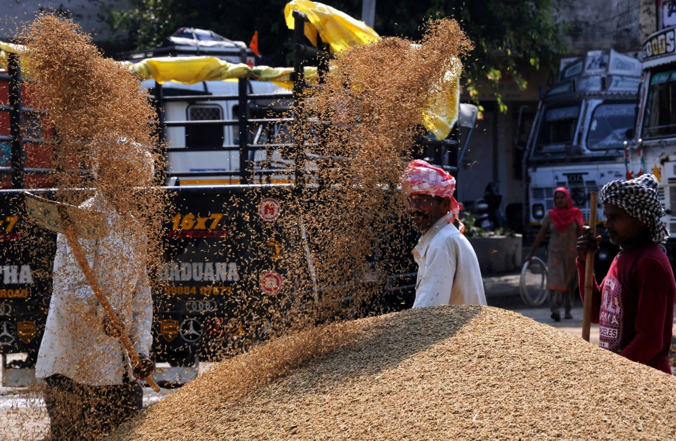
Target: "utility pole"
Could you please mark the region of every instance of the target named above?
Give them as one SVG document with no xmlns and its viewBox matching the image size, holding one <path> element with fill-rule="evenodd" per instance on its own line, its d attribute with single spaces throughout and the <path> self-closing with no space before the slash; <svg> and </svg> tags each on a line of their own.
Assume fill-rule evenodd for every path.
<svg viewBox="0 0 676 441">
<path fill-rule="evenodd" d="M 372 28 L 374 27 L 376 0 L 363 0 L 362 9 L 362 13 L 361 18 L 363 22 L 367 25 Z"/>
</svg>

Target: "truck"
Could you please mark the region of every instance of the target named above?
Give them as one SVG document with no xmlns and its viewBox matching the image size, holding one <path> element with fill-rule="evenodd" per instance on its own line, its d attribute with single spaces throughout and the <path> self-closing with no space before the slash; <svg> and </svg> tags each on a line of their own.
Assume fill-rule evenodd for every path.
<svg viewBox="0 0 676 441">
<path fill-rule="evenodd" d="M 296 11 L 293 16 L 296 21 L 293 92 L 265 83 L 242 78 L 236 81 L 207 81 L 193 85 L 144 81 L 156 104 L 163 137 L 170 143 L 161 191 L 169 192 L 172 202 L 163 231 L 164 257 L 156 273 L 150 274 L 154 300 L 153 344 L 152 357 L 159 366 L 153 377 L 161 387 L 178 387 L 196 376 L 199 362 L 229 355 L 227 348 L 237 351 L 245 350 L 242 341 L 264 341 L 268 336 L 264 320 L 247 320 L 251 317 L 265 317 L 265 306 L 258 300 L 277 301 L 292 293 L 285 262 L 290 250 L 298 250 L 305 258 L 306 271 L 315 283 L 313 289 L 293 293 L 311 306 L 322 294 L 322 283 L 313 272 L 312 234 L 299 219 L 295 232 L 281 227 L 282 220 L 297 219 L 295 209 L 284 202 L 301 193 L 297 172 L 310 176 L 313 168 L 321 166 L 323 159 L 289 137 L 287 126 L 297 115 L 288 112 L 305 86 L 303 65 L 325 57 L 321 49 L 312 48 L 302 32 L 308 17 Z M 32 237 L 54 235 L 28 222 L 22 207 L 25 182 L 50 173 L 48 157 L 32 168 L 22 161 L 26 147 L 41 141 L 39 132 L 29 139 L 19 116 L 42 112 L 22 106 L 21 80 L 18 57 L 10 54 L 9 71 L 0 78 L 15 93 L 9 93 L 7 104 L 0 109 L 10 114 L 11 132 L 2 139 L 10 144 L 9 157 L 0 172 L 9 176 L 0 194 L 0 270 L 0 351 L 2 355 L 5 387 L 30 383 L 49 307 L 53 248 L 41 250 L 40 260 L 30 253 Z M 411 307 L 414 297 L 416 267 L 412 257 L 398 261 L 377 278 L 367 276 L 354 283 L 377 283 L 380 291 L 378 311 L 388 311 Z M 457 155 L 475 124 L 476 108 L 468 105 L 461 108 L 460 118 L 449 140 L 418 139 L 416 156 L 456 172 Z M 183 56 L 198 55 L 194 47 L 165 45 L 157 55 L 152 50 L 123 55 L 128 60 L 144 60 L 158 55 Z M 220 48 L 210 47 L 209 55 L 250 61 L 251 53 L 237 43 Z M 411 238 L 395 242 L 410 249 L 396 250 L 396 256 L 410 256 L 416 235 L 408 225 L 399 225 L 396 229 Z M 49 198 L 54 192 L 47 183 L 32 193 Z M 331 191 L 319 183 L 306 178 L 310 191 Z M 382 241 L 388 241 L 387 232 L 383 232 Z M 183 29 L 181 39 L 191 33 Z"/>
<path fill-rule="evenodd" d="M 607 182 L 625 177 L 624 144 L 633 125 L 636 108 L 642 62 L 633 57 L 609 49 L 589 51 L 582 57 L 562 60 L 557 81 L 546 93 L 539 103 L 524 157 L 523 171 L 524 229 L 532 231 L 539 228 L 546 212 L 554 207 L 554 189 L 563 186 L 569 189 L 574 204 L 582 211 L 585 222 L 589 222 L 590 204 L 590 192 L 598 191 Z M 617 250 L 606 238 L 596 256 L 595 268 L 605 274 Z M 604 219 L 600 209 L 597 224 L 602 227 Z"/>
<path fill-rule="evenodd" d="M 654 174 L 659 182 L 659 196 L 666 211 L 666 216 L 661 218 L 671 234 L 666 244 L 669 258 L 673 268 L 675 263 L 676 229 L 676 112 L 674 108 L 676 104 L 676 26 L 671 26 L 660 30 L 649 36 L 642 46 L 641 58 L 642 62 L 642 75 L 636 124 L 631 137 L 626 146 L 626 172 L 628 180 L 648 172 Z"/>
</svg>

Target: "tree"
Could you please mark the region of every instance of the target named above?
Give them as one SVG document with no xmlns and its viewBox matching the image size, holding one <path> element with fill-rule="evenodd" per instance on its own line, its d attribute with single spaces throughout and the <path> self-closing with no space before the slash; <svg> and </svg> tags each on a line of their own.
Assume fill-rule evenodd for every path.
<svg viewBox="0 0 676 441">
<path fill-rule="evenodd" d="M 402 36 L 417 39 L 424 33 L 421 26 L 426 18 L 438 16 L 456 18 L 475 45 L 475 49 L 465 64 L 465 86 L 472 95 L 476 94 L 477 81 L 483 77 L 496 84 L 504 75 L 511 75 L 522 88 L 527 84 L 517 70 L 524 62 L 537 68 L 542 64 L 551 64 L 555 56 L 565 50 L 561 37 L 564 29 L 553 21 L 553 8 L 551 0 L 387 0 L 381 0 L 376 7 L 375 30 L 382 36 Z M 256 30 L 259 31 L 259 48 L 269 64 L 280 66 L 290 65 L 291 33 L 284 22 L 283 13 L 287 0 L 237 0 L 225 2 L 221 0 L 128 0 L 130 7 L 122 11 L 104 7 L 104 14 L 110 29 L 128 31 L 130 49 L 152 48 L 181 27 L 194 27 L 211 30 L 228 38 L 248 42 Z M 356 18 L 361 14 L 361 0 L 325 0 L 326 3 Z"/>
</svg>

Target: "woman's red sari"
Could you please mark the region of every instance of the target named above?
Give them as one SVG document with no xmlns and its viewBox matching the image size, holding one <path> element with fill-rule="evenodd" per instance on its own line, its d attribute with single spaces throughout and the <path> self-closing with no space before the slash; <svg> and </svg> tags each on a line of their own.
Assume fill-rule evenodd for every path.
<svg viewBox="0 0 676 441">
<path fill-rule="evenodd" d="M 564 232 L 575 221 L 577 221 L 580 227 L 584 226 L 584 222 L 582 214 L 578 208 L 573 206 L 573 202 L 568 190 L 564 187 L 559 187 L 554 190 L 553 197 L 555 198 L 557 192 L 561 192 L 565 194 L 567 201 L 567 208 L 560 208 L 556 207 L 548 212 L 554 225 L 559 231 Z"/>
</svg>

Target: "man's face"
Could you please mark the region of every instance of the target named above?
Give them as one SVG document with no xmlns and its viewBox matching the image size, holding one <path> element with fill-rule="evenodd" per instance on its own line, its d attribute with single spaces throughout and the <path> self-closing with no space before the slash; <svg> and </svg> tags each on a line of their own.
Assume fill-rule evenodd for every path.
<svg viewBox="0 0 676 441">
<path fill-rule="evenodd" d="M 603 212 L 606 219 L 605 224 L 609 237 L 610 242 L 616 245 L 622 246 L 629 243 L 643 233 L 644 223 L 638 219 L 631 216 L 623 209 L 613 204 L 604 204 L 604 208 Z"/>
<path fill-rule="evenodd" d="M 448 199 L 444 199 L 440 200 L 430 195 L 413 195 L 409 197 L 409 206 L 406 211 L 411 217 L 413 224 L 419 231 L 423 233 L 433 226 L 435 222 L 445 215 L 450 210 L 450 204 Z"/>
</svg>

